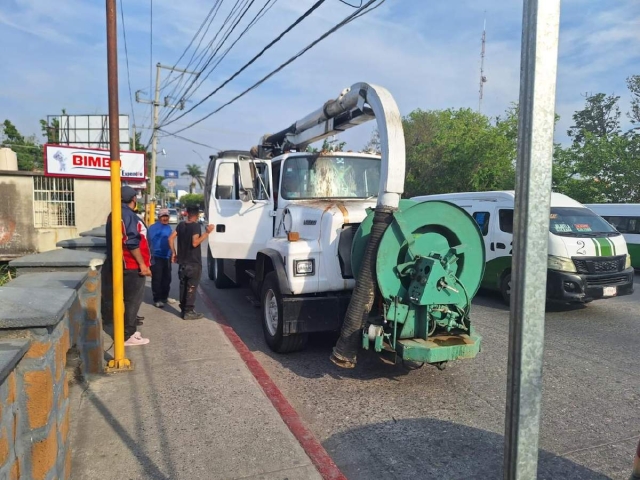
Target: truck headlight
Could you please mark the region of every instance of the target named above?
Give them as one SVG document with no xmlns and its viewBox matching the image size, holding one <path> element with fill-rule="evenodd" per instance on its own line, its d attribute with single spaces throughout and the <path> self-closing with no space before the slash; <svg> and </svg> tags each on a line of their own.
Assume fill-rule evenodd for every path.
<svg viewBox="0 0 640 480">
<path fill-rule="evenodd" d="M 576 268 L 573 262 L 570 258 L 551 255 L 548 255 L 548 268 L 552 270 L 574 273 L 577 272 Z"/>
<path fill-rule="evenodd" d="M 314 275 L 314 259 L 309 259 L 307 260 L 294 260 L 294 276 L 307 276 Z"/>
<path fill-rule="evenodd" d="M 631 256 L 632 255 L 628 254 L 626 255 L 625 268 L 626 269 L 627 269 L 631 267 Z"/>
</svg>

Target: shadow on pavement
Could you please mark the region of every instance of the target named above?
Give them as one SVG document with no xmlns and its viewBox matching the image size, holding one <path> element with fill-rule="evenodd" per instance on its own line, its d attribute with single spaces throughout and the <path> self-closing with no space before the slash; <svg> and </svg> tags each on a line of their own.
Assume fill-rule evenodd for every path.
<svg viewBox="0 0 640 480">
<path fill-rule="evenodd" d="M 168 480 L 176 477 L 165 475 L 154 462 L 145 452 L 145 445 L 140 443 L 130 436 L 125 427 L 118 421 L 117 416 L 113 414 L 109 408 L 95 395 L 90 390 L 86 392 L 87 398 L 110 425 L 114 432 L 138 460 L 145 471 L 145 478 L 164 480 Z"/>
<path fill-rule="evenodd" d="M 449 422 L 431 419 L 408 419 L 374 424 L 336 434 L 323 442 L 323 446 L 348 478 L 352 480 L 379 478 L 414 479 L 502 479 L 503 449 L 504 436 L 495 433 Z M 539 451 L 538 479 L 563 479 L 604 480 L 610 478 L 566 459 L 545 451 Z"/>
</svg>

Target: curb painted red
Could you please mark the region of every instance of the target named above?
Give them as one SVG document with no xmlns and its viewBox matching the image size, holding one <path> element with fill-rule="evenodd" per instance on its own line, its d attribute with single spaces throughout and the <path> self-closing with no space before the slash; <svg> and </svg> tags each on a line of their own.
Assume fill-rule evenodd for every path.
<svg viewBox="0 0 640 480">
<path fill-rule="evenodd" d="M 239 354 L 289 429 L 296 438 L 324 480 L 347 480 L 343 474 L 320 443 L 305 425 L 300 417 L 268 374 L 252 353 L 230 325 L 225 316 L 215 304 L 204 292 L 201 287 L 197 287 L 199 294 L 227 337 Z"/>
</svg>

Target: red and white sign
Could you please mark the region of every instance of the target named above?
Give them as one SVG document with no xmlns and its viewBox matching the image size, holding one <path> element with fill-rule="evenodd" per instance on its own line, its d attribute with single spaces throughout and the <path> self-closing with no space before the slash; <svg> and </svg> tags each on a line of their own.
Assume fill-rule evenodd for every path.
<svg viewBox="0 0 640 480">
<path fill-rule="evenodd" d="M 59 145 L 46 144 L 44 148 L 44 170 L 45 176 L 69 177 L 78 178 L 110 179 L 110 155 L 109 150 Z M 145 182 L 145 156 L 143 152 L 121 151 L 121 181 Z"/>
</svg>

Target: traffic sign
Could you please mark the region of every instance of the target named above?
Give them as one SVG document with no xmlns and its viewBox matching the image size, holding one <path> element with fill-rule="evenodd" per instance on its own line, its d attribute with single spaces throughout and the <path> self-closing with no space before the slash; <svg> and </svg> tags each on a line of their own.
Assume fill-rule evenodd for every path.
<svg viewBox="0 0 640 480">
<path fill-rule="evenodd" d="M 164 173 L 164 177 L 167 178 L 179 178 L 179 171 L 177 170 L 165 170 Z"/>
</svg>

